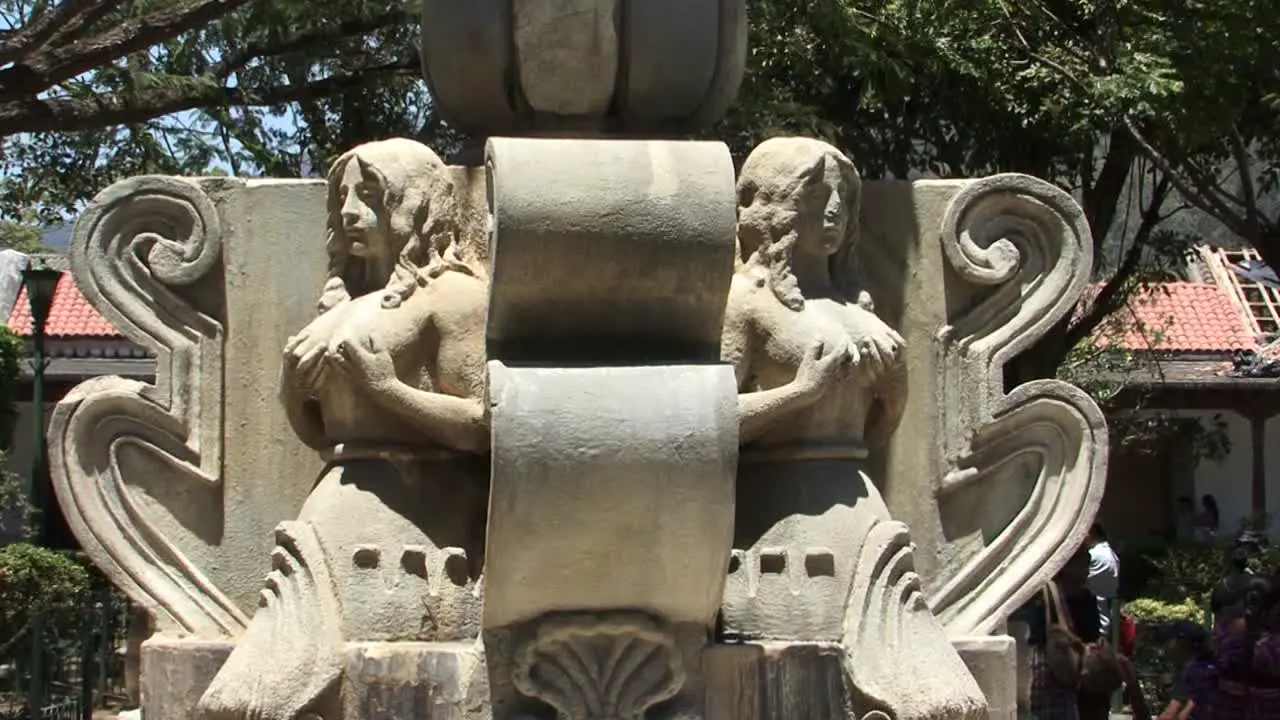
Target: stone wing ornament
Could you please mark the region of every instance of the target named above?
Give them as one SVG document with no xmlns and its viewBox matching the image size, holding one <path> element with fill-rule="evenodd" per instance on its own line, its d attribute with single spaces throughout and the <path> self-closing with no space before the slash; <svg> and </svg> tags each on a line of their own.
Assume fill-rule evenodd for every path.
<svg viewBox="0 0 1280 720">
<path fill-rule="evenodd" d="M 1045 181 L 1018 174 L 1004 174 L 971 181 L 916 181 L 908 194 L 905 184 L 871 184 L 865 204 L 880 211 L 863 215 L 869 237 L 860 256 L 861 274 L 884 314 L 907 336 L 912 393 L 902 424 L 887 453 L 886 497 L 896 516 L 909 524 L 919 548 L 917 560 L 928 587 L 931 607 L 954 637 L 1002 634 L 1006 618 L 1050 579 L 1080 545 L 1097 510 L 1104 489 L 1107 448 L 1106 422 L 1096 404 L 1075 386 L 1056 380 L 1036 380 L 1006 388 L 1005 368 L 1070 312 L 1085 288 L 1092 266 L 1092 239 L 1081 209 L 1070 196 Z"/>
<path fill-rule="evenodd" d="M 154 385 L 117 377 L 98 377 L 75 388 L 53 411 L 50 430 L 52 479 L 64 514 L 89 555 L 121 589 L 151 613 L 158 632 L 205 638 L 231 637 L 243 630 L 256 604 L 276 524 L 295 515 L 319 460 L 288 432 L 274 395 L 279 348 L 286 334 L 314 313 L 314 296 L 324 269 L 323 218 L 296 210 L 322 204 L 324 183 L 273 184 L 266 182 L 143 176 L 116 183 L 94 199 L 76 225 L 70 252 L 72 272 L 84 296 L 125 335 L 149 348 L 158 360 Z M 244 443 L 250 437 L 275 437 L 271 443 Z M 252 447 L 252 452 L 226 453 L 228 447 Z M 312 263 L 295 261 L 314 254 Z M 294 236 L 302 242 L 280 243 Z"/>
</svg>

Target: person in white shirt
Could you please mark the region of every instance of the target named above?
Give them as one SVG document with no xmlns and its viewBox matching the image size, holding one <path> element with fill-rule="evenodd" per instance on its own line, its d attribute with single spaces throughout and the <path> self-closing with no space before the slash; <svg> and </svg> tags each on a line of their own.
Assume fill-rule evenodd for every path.
<svg viewBox="0 0 1280 720">
<path fill-rule="evenodd" d="M 1091 528 L 1087 543 L 1089 547 L 1090 565 L 1087 586 L 1097 598 L 1102 621 L 1101 629 L 1104 637 L 1108 637 L 1112 620 L 1112 609 L 1118 593 L 1118 584 L 1119 564 L 1118 557 L 1109 544 L 1104 525 L 1097 521 Z"/>
</svg>

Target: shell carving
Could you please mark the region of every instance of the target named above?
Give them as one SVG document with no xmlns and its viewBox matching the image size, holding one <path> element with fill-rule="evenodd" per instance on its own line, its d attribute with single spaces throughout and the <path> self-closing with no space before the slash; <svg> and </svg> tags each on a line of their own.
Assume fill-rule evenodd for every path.
<svg viewBox="0 0 1280 720">
<path fill-rule="evenodd" d="M 673 636 L 657 622 L 643 614 L 576 616 L 550 619 L 541 625 L 534 636 L 516 652 L 513 679 L 518 690 L 554 707 L 562 720 L 643 720 L 649 708 L 674 696 L 683 685 L 685 677 Z"/>
</svg>

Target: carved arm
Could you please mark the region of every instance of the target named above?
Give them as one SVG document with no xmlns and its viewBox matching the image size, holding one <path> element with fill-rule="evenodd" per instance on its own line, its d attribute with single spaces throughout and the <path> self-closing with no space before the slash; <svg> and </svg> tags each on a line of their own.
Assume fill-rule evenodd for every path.
<svg viewBox="0 0 1280 720">
<path fill-rule="evenodd" d="M 813 404 L 821 394 L 816 387 L 804 387 L 797 379 L 787 384 L 773 389 L 739 394 L 738 407 L 740 423 L 739 430 L 740 442 L 745 445 L 762 436 L 772 425 L 783 417 Z"/>
<path fill-rule="evenodd" d="M 372 388 L 374 397 L 381 406 L 421 429 L 423 433 L 449 448 L 463 452 L 478 454 L 488 451 L 489 441 L 488 419 L 484 404 L 478 400 L 419 390 L 398 379 L 391 379 Z"/>
</svg>

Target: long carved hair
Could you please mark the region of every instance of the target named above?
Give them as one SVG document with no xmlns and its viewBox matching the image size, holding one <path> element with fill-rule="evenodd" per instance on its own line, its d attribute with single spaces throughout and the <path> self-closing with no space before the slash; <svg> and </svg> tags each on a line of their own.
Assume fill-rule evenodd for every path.
<svg viewBox="0 0 1280 720">
<path fill-rule="evenodd" d="M 324 313 L 346 300 L 382 289 L 384 307 L 397 307 L 433 278 L 450 269 L 473 274 L 474 269 L 457 257 L 459 226 L 455 190 L 445 174 L 445 164 L 431 149 L 415 141 L 397 138 L 364 144 L 342 155 L 335 161 L 328 174 L 328 213 L 327 232 L 328 276 L 318 303 L 319 312 Z M 370 286 L 365 259 L 351 254 L 351 239 L 346 235 L 341 214 L 343 203 L 340 188 L 342 178 L 352 161 L 358 163 L 363 176 L 375 178 L 382 191 L 381 206 L 374 208 L 380 228 L 397 258 L 391 276 L 380 286 Z"/>
<path fill-rule="evenodd" d="M 762 143 L 749 155 L 742 168 L 738 185 L 739 212 L 761 199 L 775 206 L 773 211 L 759 215 L 769 226 L 751 228 L 752 232 L 738 234 L 740 266 L 764 268 L 771 288 L 778 300 L 793 311 L 803 309 L 804 299 L 793 271 L 792 258 L 798 238 L 798 226 L 801 215 L 812 213 L 822 214 L 826 208 L 809 206 L 810 190 L 818 184 L 830 184 L 832 193 L 838 193 L 846 218 L 845 232 L 838 249 L 830 259 L 833 279 L 842 292 L 865 307 L 870 303 L 869 297 L 859 291 L 854 257 L 860 232 L 861 179 L 852 161 L 830 144 L 815 139 L 787 137 L 770 139 Z"/>
</svg>

